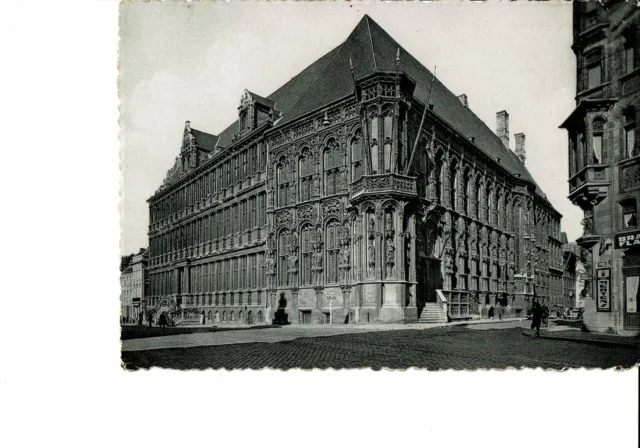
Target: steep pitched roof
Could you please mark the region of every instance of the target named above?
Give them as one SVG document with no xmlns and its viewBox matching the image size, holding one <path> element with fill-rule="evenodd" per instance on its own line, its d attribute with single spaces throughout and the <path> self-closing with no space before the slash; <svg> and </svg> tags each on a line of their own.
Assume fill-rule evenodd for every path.
<svg viewBox="0 0 640 448">
<path fill-rule="evenodd" d="M 289 110 L 307 90 L 322 70 L 331 59 L 339 48 L 338 47 L 316 61 L 290 80 L 280 88 L 266 98 L 275 103 L 274 108 L 280 111 Z M 233 136 L 238 130 L 238 122 L 237 120 L 224 130 L 220 134 L 217 146 L 223 149 L 232 143 Z"/>
<path fill-rule="evenodd" d="M 352 62 L 355 77 L 359 78 L 377 72 L 396 72 L 396 51 L 401 50 L 401 63 L 400 70 L 416 82 L 414 97 L 419 101 L 426 104 L 433 74 L 404 49 L 366 14 L 343 43 L 308 67 L 267 98 L 276 103 L 276 108 L 284 115 L 276 127 L 282 126 L 298 118 L 323 106 L 353 93 L 350 61 Z M 478 117 L 469 109 L 462 104 L 456 95 L 449 90 L 436 77 L 429 102 L 434 105 L 433 112 L 439 116 L 467 138 L 475 137 L 475 144 L 514 175 L 534 184 L 540 197 L 548 201 L 526 167 L 510 149 L 506 148 L 498 136 Z M 218 146 L 223 148 L 231 144 L 234 132 L 237 128 L 237 121 L 220 134 Z"/>
<path fill-rule="evenodd" d="M 208 152 L 212 152 L 214 150 L 218 137 L 214 135 L 201 131 L 191 128 L 191 131 L 194 137 L 197 146 L 202 149 Z"/>
</svg>

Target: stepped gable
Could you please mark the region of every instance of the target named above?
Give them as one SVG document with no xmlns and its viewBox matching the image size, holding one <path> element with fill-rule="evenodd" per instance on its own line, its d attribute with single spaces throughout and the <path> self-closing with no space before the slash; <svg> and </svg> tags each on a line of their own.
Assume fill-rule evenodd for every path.
<svg viewBox="0 0 640 448">
<path fill-rule="evenodd" d="M 401 46 L 366 14 L 343 43 L 311 65 L 267 98 L 276 103 L 276 107 L 284 116 L 275 126 L 280 127 L 332 102 L 353 94 L 350 59 L 353 64 L 355 79 L 378 72 L 396 73 L 396 51 L 400 48 L 400 70 L 416 82 L 414 97 L 425 105 L 427 101 L 433 74 Z M 436 78 L 429 102 L 435 106 L 433 112 L 466 137 L 474 137 L 476 145 L 495 160 L 500 159 L 500 164 L 511 173 L 535 185 L 537 194 L 546 202 L 551 205 L 525 166 L 510 149 L 506 148 L 498 136 L 478 117 L 461 103 L 457 96 L 449 90 Z M 232 143 L 233 134 L 237 129 L 237 121 L 221 133 L 218 146 L 223 148 Z"/>
</svg>

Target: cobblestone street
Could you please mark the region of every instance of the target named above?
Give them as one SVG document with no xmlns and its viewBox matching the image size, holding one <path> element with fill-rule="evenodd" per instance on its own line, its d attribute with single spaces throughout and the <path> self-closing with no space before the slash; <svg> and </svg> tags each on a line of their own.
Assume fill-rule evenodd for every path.
<svg viewBox="0 0 640 448">
<path fill-rule="evenodd" d="M 229 369 L 358 368 L 362 367 L 401 369 L 416 367 L 432 370 L 447 369 L 473 369 L 519 367 L 559 369 L 578 367 L 596 368 L 629 367 L 637 363 L 640 358 L 637 347 L 611 347 L 559 340 L 535 339 L 522 334 L 528 322 L 513 322 L 420 329 L 405 329 L 386 331 L 362 331 L 336 335 L 293 338 L 276 342 L 248 342 L 244 343 L 177 347 L 152 350 L 139 350 L 123 351 L 122 358 L 127 369 L 158 367 L 180 369 L 225 368 Z M 275 334 L 283 329 L 255 330 Z"/>
</svg>

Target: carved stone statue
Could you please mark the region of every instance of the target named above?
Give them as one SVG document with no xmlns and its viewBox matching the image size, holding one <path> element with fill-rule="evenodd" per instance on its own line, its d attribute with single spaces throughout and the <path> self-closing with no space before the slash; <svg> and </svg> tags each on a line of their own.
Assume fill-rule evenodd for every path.
<svg viewBox="0 0 640 448">
<path fill-rule="evenodd" d="M 393 229 L 393 224 L 392 213 L 387 213 L 386 218 L 386 229 L 389 230 Z"/>
<path fill-rule="evenodd" d="M 375 247 L 372 239 L 371 241 L 370 239 L 367 250 L 368 263 L 370 267 L 376 266 L 375 265 Z"/>
<path fill-rule="evenodd" d="M 394 263 L 395 261 L 395 248 L 392 242 L 390 240 L 387 244 L 387 263 Z"/>
<path fill-rule="evenodd" d="M 594 234 L 593 216 L 593 212 L 589 210 L 585 212 L 582 222 L 584 235 L 590 235 Z"/>
<path fill-rule="evenodd" d="M 273 233 L 271 231 L 267 237 L 267 249 L 271 251 L 275 250 L 275 241 Z"/>
<path fill-rule="evenodd" d="M 369 231 L 370 233 L 374 233 L 375 231 L 375 220 L 373 216 L 370 216 L 369 219 Z"/>
<path fill-rule="evenodd" d="M 321 251 L 317 251 L 312 254 L 312 262 L 313 268 L 317 270 L 321 270 L 322 268 L 322 256 Z"/>
<path fill-rule="evenodd" d="M 346 245 L 342 247 L 341 252 L 341 264 L 346 267 L 350 266 L 349 265 L 350 253 L 350 249 L 348 245 Z"/>
</svg>

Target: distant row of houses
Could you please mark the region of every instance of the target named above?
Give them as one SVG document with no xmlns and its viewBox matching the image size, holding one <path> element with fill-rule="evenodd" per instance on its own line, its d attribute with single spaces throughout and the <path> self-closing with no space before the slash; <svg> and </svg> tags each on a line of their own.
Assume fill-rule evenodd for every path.
<svg viewBox="0 0 640 448">
<path fill-rule="evenodd" d="M 121 315 L 124 322 L 131 323 L 136 322 L 141 312 L 145 306 L 143 302 L 148 288 L 148 276 L 147 272 L 148 254 L 148 248 L 142 248 L 136 253 L 121 257 L 120 270 L 121 272 L 120 277 L 121 293 L 120 297 L 121 307 Z"/>
</svg>

